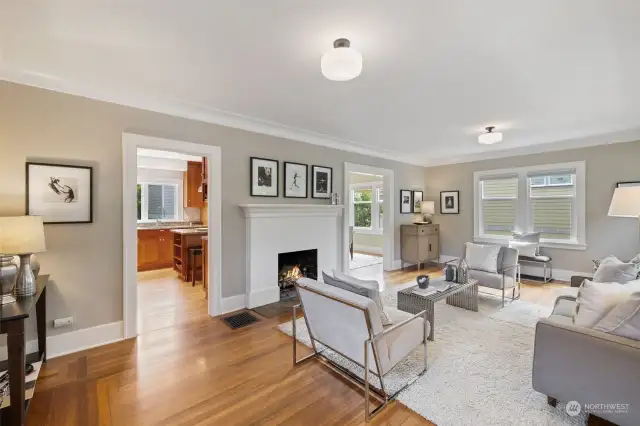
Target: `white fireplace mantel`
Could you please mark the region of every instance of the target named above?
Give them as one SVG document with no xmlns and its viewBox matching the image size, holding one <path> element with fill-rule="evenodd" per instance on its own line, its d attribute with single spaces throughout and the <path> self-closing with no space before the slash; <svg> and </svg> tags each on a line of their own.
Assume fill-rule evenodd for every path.
<svg viewBox="0 0 640 426">
<path fill-rule="evenodd" d="M 342 224 L 343 205 L 299 204 L 241 204 L 240 208 L 244 213 L 246 224 L 246 303 L 249 308 L 260 306 L 278 301 L 280 296 L 278 284 L 278 254 L 283 253 L 317 249 L 318 274 L 322 271 L 329 272 L 340 267 L 341 260 Z"/>
</svg>

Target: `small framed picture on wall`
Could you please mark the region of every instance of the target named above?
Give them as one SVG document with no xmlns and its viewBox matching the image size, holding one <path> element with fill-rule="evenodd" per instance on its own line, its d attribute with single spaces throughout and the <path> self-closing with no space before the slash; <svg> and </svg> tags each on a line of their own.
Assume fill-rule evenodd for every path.
<svg viewBox="0 0 640 426">
<path fill-rule="evenodd" d="M 250 194 L 252 196 L 269 197 L 279 197 L 279 192 L 278 178 L 279 176 L 279 162 L 274 160 L 252 157 L 250 159 L 250 176 L 251 181 Z"/>
<path fill-rule="evenodd" d="M 459 214 L 459 191 L 442 191 L 440 194 L 440 214 Z"/>
<path fill-rule="evenodd" d="M 415 213 L 421 213 L 422 211 L 421 206 L 423 199 L 423 191 L 413 191 L 412 196 L 413 194 L 412 203 L 413 208 L 412 212 Z"/>
<path fill-rule="evenodd" d="M 330 199 L 332 190 L 332 168 L 328 167 L 318 166 L 313 165 L 312 168 L 312 198 Z"/>
<path fill-rule="evenodd" d="M 284 162 L 284 197 L 289 198 L 307 198 L 307 185 L 308 167 L 306 164 L 302 164 L 289 162 Z"/>
<path fill-rule="evenodd" d="M 412 191 L 410 190 L 400 190 L 400 213 L 403 214 L 408 214 L 412 213 Z"/>
</svg>

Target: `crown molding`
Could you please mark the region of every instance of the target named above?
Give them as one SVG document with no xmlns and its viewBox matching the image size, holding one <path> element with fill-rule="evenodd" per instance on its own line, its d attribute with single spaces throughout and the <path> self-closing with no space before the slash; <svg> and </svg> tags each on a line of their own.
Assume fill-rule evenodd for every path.
<svg viewBox="0 0 640 426">
<path fill-rule="evenodd" d="M 416 165 L 423 165 L 418 161 L 407 154 L 384 149 L 377 149 L 352 141 L 334 137 L 269 121 L 191 103 L 176 99 L 168 99 L 154 98 L 133 93 L 125 93 L 109 88 L 98 88 L 80 84 L 54 76 L 24 70 L 9 66 L 5 64 L 0 64 L 0 79 L 15 83 L 106 102 L 198 121 L 205 122 L 238 129 L 326 147 L 339 150 Z"/>
</svg>

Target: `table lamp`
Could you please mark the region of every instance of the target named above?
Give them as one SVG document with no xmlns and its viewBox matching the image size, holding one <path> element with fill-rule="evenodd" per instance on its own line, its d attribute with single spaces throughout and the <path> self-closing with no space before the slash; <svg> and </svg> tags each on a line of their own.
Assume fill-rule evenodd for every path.
<svg viewBox="0 0 640 426">
<path fill-rule="evenodd" d="M 608 214 L 608 216 L 617 217 L 630 217 L 638 219 L 639 231 L 640 232 L 640 186 L 625 186 L 615 188 Z M 639 235 L 639 241 L 640 239 L 640 234 Z"/>
<path fill-rule="evenodd" d="M 16 217 L 0 217 L 0 255 L 18 255 L 20 259 L 20 264 L 13 293 L 17 297 L 24 297 L 33 295 L 36 291 L 36 280 L 30 265 L 31 254 L 45 251 L 45 241 L 42 217 L 38 216 L 18 216 Z"/>
<path fill-rule="evenodd" d="M 432 222 L 432 217 L 435 213 L 435 202 L 433 201 L 422 201 L 421 206 L 422 223 L 429 224 L 433 223 Z"/>
</svg>

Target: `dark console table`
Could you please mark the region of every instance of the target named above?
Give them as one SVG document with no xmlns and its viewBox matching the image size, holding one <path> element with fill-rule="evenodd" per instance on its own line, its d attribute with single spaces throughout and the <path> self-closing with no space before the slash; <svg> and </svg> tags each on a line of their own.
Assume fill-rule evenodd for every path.
<svg viewBox="0 0 640 426">
<path fill-rule="evenodd" d="M 24 425 L 29 402 L 25 400 L 26 385 L 25 380 L 25 367 L 27 362 L 46 361 L 46 286 L 49 280 L 49 275 L 40 275 L 37 279 L 37 290 L 34 296 L 18 298 L 15 303 L 5 304 L 0 307 L 0 332 L 7 335 L 8 360 L 0 363 L 0 370 L 8 370 L 10 383 L 10 406 L 1 410 L 2 420 L 1 425 Z M 34 307 L 37 323 L 38 352 L 30 354 L 25 354 L 25 321 L 34 314 Z"/>
</svg>

